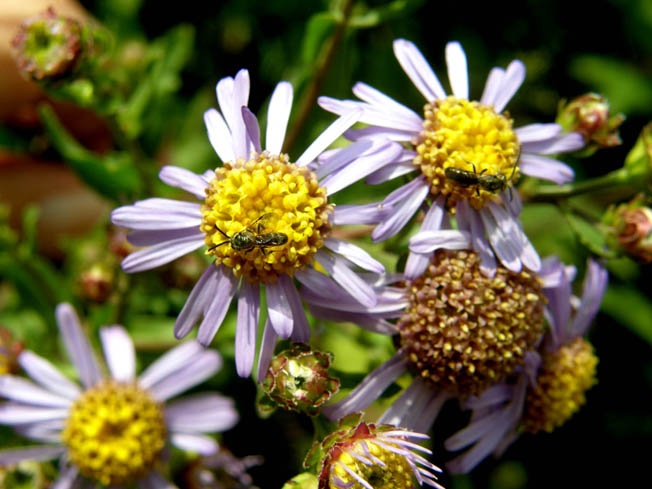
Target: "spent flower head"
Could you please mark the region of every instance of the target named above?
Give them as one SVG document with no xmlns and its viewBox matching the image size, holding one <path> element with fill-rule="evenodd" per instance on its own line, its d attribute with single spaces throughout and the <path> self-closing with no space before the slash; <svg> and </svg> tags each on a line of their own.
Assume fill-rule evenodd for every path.
<svg viewBox="0 0 652 489">
<path fill-rule="evenodd" d="M 301 343 L 294 343 L 290 348 L 279 353 L 271 360 L 266 376 L 262 381 L 262 388 L 266 395 L 277 405 L 287 410 L 293 410 L 306 413 L 313 416 L 318 414 L 322 405 L 338 392 L 340 385 L 339 379 L 328 376 L 328 369 L 332 360 L 332 354 L 311 349 L 309 345 Z"/>
<path fill-rule="evenodd" d="M 411 441 L 410 438 L 427 439 L 427 435 L 406 430 L 395 426 L 362 422 L 360 413 L 354 413 L 340 420 L 338 430 L 327 436 L 321 443 L 316 442 L 304 461 L 306 468 L 317 464 L 319 473 L 319 489 L 371 489 L 378 488 L 413 489 L 415 480 L 420 485 L 426 484 L 438 488 L 442 487 L 435 480 L 437 476 L 433 473 L 442 471 L 415 451 L 432 454 L 431 451 Z"/>
<path fill-rule="evenodd" d="M 427 101 L 422 116 L 364 83 L 356 83 L 352 92 L 363 101 L 339 100 L 321 96 L 318 103 L 327 110 L 339 114 L 357 108 L 363 110 L 359 121 L 371 125 L 362 129 L 348 131 L 345 135 L 355 141 L 397 141 L 406 146 L 401 154 L 367 178 L 367 183 L 380 183 L 401 175 L 415 174 L 413 179 L 387 196 L 381 205 L 391 208 L 371 234 L 374 240 L 382 241 L 399 232 L 419 209 L 425 206 L 428 210 L 421 227 L 420 250 L 413 248 L 406 269 L 406 277 L 417 278 L 427 266 L 430 252 L 438 248 L 466 248 L 448 235 L 448 216 L 455 215 L 459 229 L 469 235 L 472 247 L 482 258 L 484 274 L 492 275 L 496 267 L 496 259 L 511 271 L 519 272 L 523 266 L 535 271 L 540 267 L 539 257 L 522 230 L 519 220 L 520 202 L 512 188 L 521 174 L 563 183 L 570 181 L 574 175 L 570 167 L 545 155 L 575 150 L 583 146 L 583 137 L 578 133 L 562 134 L 559 124 L 534 124 L 514 129 L 512 117 L 504 109 L 524 80 L 526 67 L 518 60 L 511 62 L 506 69 L 492 68 L 480 101 L 470 100 L 466 56 L 459 42 L 450 42 L 446 47 L 446 61 L 453 95 L 447 95 L 437 77 L 417 47 L 403 38 L 394 41 L 394 53 L 402 68 Z"/>
<path fill-rule="evenodd" d="M 566 267 L 555 258 L 544 260 L 543 268 L 553 286 L 544 290 L 548 300 L 547 317 L 550 325 L 536 351 L 529 352 L 523 366 L 517 374 L 491 387 L 479 396 L 473 396 L 465 401 L 465 407 L 473 411 L 469 425 L 448 439 L 445 444 L 448 450 L 457 450 L 472 446 L 447 464 L 447 469 L 454 473 L 466 473 L 492 452 L 497 455 L 501 453 L 524 432 L 535 433 L 542 431 L 549 432 L 565 423 L 585 402 L 585 393 L 595 382 L 597 360 L 592 347 L 584 338 L 590 325 L 598 310 L 607 285 L 607 271 L 595 261 L 590 261 L 580 298 L 572 296 L 571 283 L 575 274 L 574 267 Z"/>
<path fill-rule="evenodd" d="M 292 85 L 284 81 L 277 85 L 269 104 L 264 150 L 257 119 L 247 107 L 249 92 L 249 73 L 242 69 L 234 78 L 224 78 L 217 85 L 217 97 L 222 113 L 212 108 L 204 113 L 209 139 L 224 165 L 200 175 L 178 167 L 165 166 L 159 176 L 165 183 L 186 190 L 200 199 L 200 203 L 153 198 L 114 210 L 111 217 L 114 224 L 134 229 L 127 237 L 133 245 L 144 247 L 128 256 L 121 265 L 129 273 L 158 267 L 203 246 L 214 261 L 197 282 L 175 324 L 175 334 L 179 339 L 188 334 L 203 315 L 197 338 L 204 345 L 209 344 L 220 326 L 235 295 L 239 292 L 236 340 L 236 365 L 239 376 L 248 376 L 252 369 L 260 306 L 260 288 L 265 287 L 268 315 L 259 363 L 259 379 L 265 374 L 276 336 L 306 342 L 309 336 L 309 327 L 292 277 L 317 290 L 331 287 L 340 288 L 360 302 L 370 306 L 377 302 L 373 289 L 350 269 L 355 266 L 379 273 L 385 268 L 362 249 L 331 236 L 332 225 L 342 219 L 348 222 L 365 223 L 382 211 L 335 209 L 329 200 L 329 195 L 365 176 L 392 155 L 386 148 L 401 148 L 395 143 L 374 144 L 367 142 L 352 146 L 313 173 L 309 164 L 359 118 L 359 110 L 349 111 L 332 124 L 294 161 L 281 151 L 293 97 Z M 306 278 L 317 261 L 335 281 L 320 272 L 316 280 Z"/>
<path fill-rule="evenodd" d="M 140 377 L 136 378 L 134 345 L 122 326 L 103 327 L 100 332 L 104 354 L 110 377 L 104 377 L 73 309 L 69 304 L 60 304 L 56 311 L 56 320 L 69 356 L 76 369 L 82 384 L 81 388 L 61 374 L 50 362 L 30 351 L 23 351 L 18 358 L 19 364 L 35 383 L 13 375 L 0 375 L 0 395 L 10 400 L 0 404 L 0 423 L 14 427 L 17 432 L 30 439 L 46 444 L 0 451 L 0 466 L 27 460 L 48 460 L 62 457 L 63 462 L 56 488 L 69 489 L 84 480 L 112 487 L 120 487 L 137 482 L 141 489 L 172 487 L 158 471 L 168 442 L 183 450 L 209 455 L 217 452 L 218 446 L 215 440 L 205 434 L 227 430 L 237 422 L 238 416 L 230 399 L 214 393 L 198 394 L 167 403 L 169 399 L 209 378 L 219 370 L 222 361 L 217 352 L 204 350 L 196 341 L 186 342 L 169 351 L 147 368 Z"/>
</svg>

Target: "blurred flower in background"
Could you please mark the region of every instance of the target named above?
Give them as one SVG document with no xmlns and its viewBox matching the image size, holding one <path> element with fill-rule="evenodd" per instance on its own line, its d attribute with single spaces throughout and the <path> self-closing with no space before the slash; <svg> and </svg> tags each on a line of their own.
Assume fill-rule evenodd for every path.
<svg viewBox="0 0 652 489">
<path fill-rule="evenodd" d="M 103 327 L 100 332 L 105 358 L 111 377 L 104 378 L 75 312 L 69 304 L 60 304 L 57 309 L 56 318 L 66 349 L 82 383 L 82 389 L 62 375 L 49 361 L 29 351 L 21 352 L 17 361 L 36 384 L 12 375 L 0 375 L 0 395 L 10 400 L 0 405 L 0 424 L 13 426 L 17 432 L 30 439 L 46 444 L 17 449 L 0 450 L 0 465 L 10 465 L 25 460 L 47 460 L 63 457 L 63 465 L 56 487 L 60 489 L 75 487 L 82 477 L 113 487 L 121 487 L 136 481 L 142 489 L 169 488 L 169 484 L 158 471 L 158 464 L 165 455 L 164 449 L 168 441 L 181 449 L 205 455 L 215 454 L 218 449 L 217 441 L 205 434 L 227 430 L 237 423 L 238 415 L 230 399 L 214 393 L 198 394 L 164 404 L 167 400 L 213 376 L 221 367 L 221 358 L 217 352 L 205 350 L 196 342 L 187 342 L 171 350 L 148 367 L 139 378 L 135 378 L 136 357 L 132 341 L 121 326 Z"/>
</svg>

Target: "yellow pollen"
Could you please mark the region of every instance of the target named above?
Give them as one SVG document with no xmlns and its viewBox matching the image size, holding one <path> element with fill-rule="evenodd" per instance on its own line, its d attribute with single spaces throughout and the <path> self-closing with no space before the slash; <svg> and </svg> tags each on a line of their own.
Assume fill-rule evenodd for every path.
<svg viewBox="0 0 652 489">
<path fill-rule="evenodd" d="M 341 486 L 332 480 L 335 476 L 346 484 L 353 483 L 350 489 L 366 489 L 343 468 L 344 465 L 367 482 L 375 489 L 413 489 L 413 472 L 406 458 L 374 443 L 372 438 L 355 442 L 349 447 L 334 461 L 329 482 L 329 489 L 341 489 Z M 352 456 L 350 451 L 369 459 L 369 457 L 365 449 L 365 444 L 369 453 L 386 463 L 384 467 L 377 463 L 367 465 Z M 383 442 L 389 446 L 399 448 L 391 443 Z"/>
<path fill-rule="evenodd" d="M 525 409 L 522 421 L 524 429 L 532 434 L 541 431 L 551 432 L 566 422 L 585 402 L 585 392 L 596 383 L 596 373 L 597 359 L 590 344 L 582 338 L 577 338 L 556 351 L 542 355 L 542 364 L 537 377 L 537 387 L 528 391 L 525 403 Z"/>
<path fill-rule="evenodd" d="M 454 210 L 456 202 L 462 199 L 467 200 L 476 210 L 484 207 L 487 202 L 496 198 L 496 191 L 510 186 L 518 179 L 517 160 L 519 156 L 519 144 L 515 133 L 512 129 L 513 122 L 508 113 L 497 114 L 492 106 L 452 97 L 441 99 L 425 106 L 423 128 L 416 145 L 417 155 L 414 160 L 430 183 L 433 196 L 443 195 L 447 197 L 447 206 Z M 465 174 L 450 178 L 446 176 L 446 168 L 461 169 Z M 479 180 L 483 182 L 472 184 Z"/>
<path fill-rule="evenodd" d="M 422 276 L 407 284 L 409 304 L 398 322 L 401 348 L 409 362 L 407 367 L 435 386 L 462 397 L 480 393 L 499 378 L 503 378 L 524 362 L 525 353 L 534 347 L 542 332 L 544 322 L 543 309 L 545 298 L 542 293 L 542 283 L 536 276 L 524 272 L 514 273 L 501 266 L 497 267 L 496 278 L 487 278 L 479 269 L 480 259 L 474 252 L 437 250 L 432 258 L 429 266 Z"/>
<path fill-rule="evenodd" d="M 99 481 L 105 485 L 123 484 L 145 476 L 157 461 L 166 442 L 166 429 L 162 407 L 151 396 L 148 392 L 133 383 L 122 383 L 112 380 L 107 380 L 86 391 L 77 399 L 71 408 L 62 435 L 62 442 L 67 446 L 69 459 L 84 476 Z"/>
<path fill-rule="evenodd" d="M 215 258 L 216 265 L 221 264 L 231 268 L 236 277 L 244 276 L 250 283 L 274 283 L 280 274 L 292 275 L 295 271 L 311 263 L 315 254 L 331 231 L 329 216 L 333 209 L 326 196 L 326 189 L 319 186 L 316 175 L 304 167 L 299 167 L 289 162 L 287 155 L 274 156 L 264 152 L 253 156 L 250 160 L 239 159 L 234 163 L 226 163 L 215 171 L 215 175 L 206 191 L 207 197 L 201 209 L 203 215 L 200 229 L 206 234 L 207 253 Z"/>
</svg>

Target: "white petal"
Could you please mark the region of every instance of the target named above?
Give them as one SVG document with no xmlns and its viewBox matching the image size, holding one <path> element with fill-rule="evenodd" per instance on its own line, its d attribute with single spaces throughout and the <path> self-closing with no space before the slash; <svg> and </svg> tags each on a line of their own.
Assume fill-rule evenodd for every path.
<svg viewBox="0 0 652 489">
<path fill-rule="evenodd" d="M 32 379 L 43 387 L 70 400 L 76 399 L 81 393 L 79 387 L 61 374 L 50 362 L 30 351 L 26 350 L 21 353 L 18 358 L 18 362 L 22 368 Z"/>
<path fill-rule="evenodd" d="M 209 140 L 215 151 L 219 157 L 223 162 L 232 162 L 236 159 L 233 150 L 233 143 L 231 134 L 224 120 L 220 114 L 215 108 L 210 108 L 204 114 L 204 121 L 207 129 Z"/>
<path fill-rule="evenodd" d="M 518 90 L 525 79 L 526 68 L 522 62 L 518 60 L 513 60 L 508 66 L 503 77 L 501 86 L 494 102 L 494 110 L 498 113 L 502 112 L 507 104 Z"/>
<path fill-rule="evenodd" d="M 400 65 L 419 91 L 421 92 L 428 102 L 432 102 L 437 99 L 445 98 L 446 94 L 438 79 L 428 63 L 419 50 L 413 43 L 402 39 L 396 39 L 393 44 L 394 53 Z"/>
<path fill-rule="evenodd" d="M 73 404 L 71 400 L 48 391 L 35 385 L 30 382 L 18 377 L 11 375 L 0 375 L 0 396 L 9 399 L 28 405 L 66 408 Z"/>
<path fill-rule="evenodd" d="M 296 166 L 305 166 L 313 161 L 345 131 L 358 121 L 362 112 L 360 109 L 355 109 L 350 112 L 340 117 L 329 126 L 321 135 L 316 138 L 313 142 L 295 162 Z"/>
<path fill-rule="evenodd" d="M 106 361 L 112 376 L 115 380 L 127 382 L 133 380 L 135 375 L 135 354 L 133 342 L 123 327 L 118 325 L 101 328 L 100 335 L 104 351 Z"/>
<path fill-rule="evenodd" d="M 203 435 L 180 433 L 172 433 L 170 437 L 171 443 L 183 450 L 197 453 L 203 456 L 208 456 L 218 452 L 219 446 L 215 440 L 209 437 Z"/>
<path fill-rule="evenodd" d="M 293 86 L 288 82 L 283 81 L 278 83 L 271 97 L 268 109 L 265 148 L 273 155 L 279 155 L 281 152 L 289 118 L 291 112 L 293 97 Z"/>
<path fill-rule="evenodd" d="M 483 93 L 481 97 L 480 102 L 487 105 L 493 105 L 499 91 L 503 78 L 505 74 L 505 70 L 498 67 L 494 67 L 490 72 L 485 85 Z"/>
<path fill-rule="evenodd" d="M 449 80 L 454 96 L 459 99 L 468 99 L 469 95 L 468 76 L 467 61 L 465 53 L 460 43 L 455 41 L 447 44 L 445 52 Z"/>
</svg>

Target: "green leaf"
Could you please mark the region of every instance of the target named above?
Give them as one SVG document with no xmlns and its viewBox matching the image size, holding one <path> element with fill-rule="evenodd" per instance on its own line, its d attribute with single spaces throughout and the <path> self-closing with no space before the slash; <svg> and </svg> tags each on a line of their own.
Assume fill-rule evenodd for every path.
<svg viewBox="0 0 652 489">
<path fill-rule="evenodd" d="M 632 287 L 611 285 L 606 292 L 602 302 L 601 309 L 649 344 L 652 345 L 652 323 L 649 318 L 652 318 L 652 301 L 646 296 Z"/>
<path fill-rule="evenodd" d="M 583 218 L 569 212 L 568 211 L 565 215 L 572 229 L 581 243 L 589 249 L 593 253 L 599 256 L 611 258 L 616 256 L 613 251 L 608 249 L 605 236 L 593 225 Z"/>
<path fill-rule="evenodd" d="M 309 20 L 307 25 L 302 47 L 302 59 L 304 64 L 308 66 L 312 66 L 318 58 L 326 40 L 334 30 L 337 24 L 333 14 L 328 12 L 320 12 L 312 16 Z"/>
</svg>

